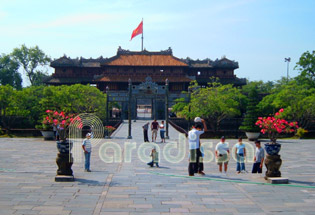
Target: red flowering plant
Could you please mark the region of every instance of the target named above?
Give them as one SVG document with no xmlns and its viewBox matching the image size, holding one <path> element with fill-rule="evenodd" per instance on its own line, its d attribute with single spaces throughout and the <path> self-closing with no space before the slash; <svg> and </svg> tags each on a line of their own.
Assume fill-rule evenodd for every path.
<svg viewBox="0 0 315 215">
<path fill-rule="evenodd" d="M 267 133 L 269 138 L 270 139 L 272 143 L 270 144 L 276 144 L 276 141 L 279 134 L 284 133 L 291 133 L 295 132 L 298 127 L 298 123 L 296 122 L 289 122 L 281 118 L 284 109 L 280 109 L 274 116 L 262 117 L 258 117 L 258 119 L 256 123 L 256 125 L 260 127 L 263 134 Z"/>
<path fill-rule="evenodd" d="M 112 126 L 105 126 L 104 129 L 107 133 L 108 131 L 108 134 L 111 134 L 116 128 Z"/>
<path fill-rule="evenodd" d="M 74 114 L 68 114 L 62 111 L 61 112 L 49 110 L 46 110 L 46 117 L 45 115 L 42 124 L 50 125 L 50 126 L 54 127 L 58 131 L 59 137 L 60 140 L 65 141 L 69 133 L 69 126 L 74 120 L 79 122 L 78 123 L 77 126 L 82 128 L 83 125 L 80 117 L 76 117 L 76 115 Z"/>
</svg>

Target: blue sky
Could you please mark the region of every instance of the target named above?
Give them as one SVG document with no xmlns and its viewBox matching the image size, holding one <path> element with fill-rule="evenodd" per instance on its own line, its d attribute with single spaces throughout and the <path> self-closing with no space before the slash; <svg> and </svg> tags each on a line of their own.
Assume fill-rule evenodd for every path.
<svg viewBox="0 0 315 215">
<path fill-rule="evenodd" d="M 82 56 L 86 58 L 105 57 L 110 57 L 116 54 L 118 46 L 134 51 L 141 50 L 141 37 L 139 36 L 130 41 L 131 32 L 144 18 L 144 47 L 150 51 L 158 51 L 172 47 L 174 56 L 181 58 L 189 57 L 195 59 L 209 58 L 213 60 L 224 55 L 228 58 L 239 62 L 240 68 L 235 71 L 238 77 L 252 80 L 274 81 L 286 75 L 286 68 L 285 57 L 291 57 L 290 70 L 290 76 L 297 76 L 299 72 L 293 69 L 296 63 L 303 52 L 315 50 L 315 0 L 190 0 L 62 0 L 47 1 L 41 0 L 0 0 L 0 53 L 9 53 L 16 47 L 25 44 L 29 47 L 37 45 L 48 55 L 54 58 L 59 58 L 65 54 L 73 58 Z"/>
</svg>

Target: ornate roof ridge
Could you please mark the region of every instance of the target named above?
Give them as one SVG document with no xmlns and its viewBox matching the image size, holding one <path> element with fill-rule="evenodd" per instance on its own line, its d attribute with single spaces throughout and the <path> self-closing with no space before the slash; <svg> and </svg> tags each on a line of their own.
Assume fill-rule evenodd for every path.
<svg viewBox="0 0 315 215">
<path fill-rule="evenodd" d="M 188 57 L 185 59 L 181 59 L 182 61 L 186 63 L 190 66 L 195 67 L 212 67 L 231 68 L 235 68 L 233 69 L 239 68 L 238 62 L 227 58 L 224 56 L 219 59 L 218 58 L 215 60 L 214 61 L 209 58 L 202 59 L 197 59 L 195 60 Z"/>
<path fill-rule="evenodd" d="M 122 49 L 121 46 L 119 46 L 117 51 L 117 55 L 172 55 L 173 57 L 173 53 L 171 47 L 167 48 L 169 49 L 158 51 L 149 51 L 145 49 L 142 51 L 131 51 L 126 49 Z"/>
<path fill-rule="evenodd" d="M 103 56 L 101 56 L 97 58 L 85 58 L 81 56 L 79 59 L 79 57 L 75 58 L 68 57 L 65 55 L 57 59 L 55 59 L 53 60 L 50 65 L 53 67 L 60 66 L 71 66 L 82 67 L 83 65 L 83 63 L 102 63 L 106 61 L 107 59 L 108 58 L 103 58 Z"/>
</svg>

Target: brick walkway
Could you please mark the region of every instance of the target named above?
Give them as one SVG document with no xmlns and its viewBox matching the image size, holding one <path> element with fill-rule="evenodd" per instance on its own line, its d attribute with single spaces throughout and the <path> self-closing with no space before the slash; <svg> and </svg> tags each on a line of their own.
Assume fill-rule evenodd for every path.
<svg viewBox="0 0 315 215">
<path fill-rule="evenodd" d="M 141 127 L 145 121 L 133 122 L 132 131 L 133 140 L 126 140 L 128 124 L 124 123 L 114 135 L 112 139 L 103 141 L 117 143 L 122 150 L 122 154 L 126 153 L 125 142 L 136 142 L 137 148 L 132 151 L 131 163 L 122 162 L 112 163 L 104 163 L 99 156 L 99 148 L 103 145 L 101 143 L 94 147 L 92 154 L 91 173 L 83 172 L 83 163 L 74 163 L 73 168 L 76 182 L 55 183 L 54 178 L 56 171 L 55 157 L 57 152 L 55 142 L 31 138 L 0 139 L 0 214 L 108 214 L 112 215 L 119 214 L 222 214 L 315 214 L 315 189 L 307 186 L 315 186 L 315 175 L 314 140 L 279 140 L 283 145 L 281 152 L 283 161 L 282 174 L 290 179 L 292 185 L 297 185 L 297 187 L 275 186 L 248 183 L 254 182 L 265 183 L 262 175 L 243 174 L 239 175 L 235 174 L 235 161 L 231 160 L 228 175 L 220 175 L 214 162 L 207 163 L 204 168 L 207 175 L 199 179 L 195 179 L 184 177 L 171 177 L 170 174 L 187 176 L 187 151 L 185 158 L 180 163 L 170 163 L 161 155 L 160 168 L 150 168 L 138 158 L 138 149 L 143 140 Z M 178 140 L 178 133 L 170 127 L 170 138 L 167 142 Z M 236 139 L 227 139 L 231 147 L 236 143 Z M 219 140 L 202 140 L 202 142 L 211 142 L 215 145 Z M 158 143 L 163 152 L 165 144 Z M 251 170 L 251 163 L 246 163 L 247 169 Z M 114 154 L 109 150 L 106 155 L 110 157 Z M 171 154 L 176 155 L 176 149 Z M 238 183 L 234 181 L 243 182 L 247 183 Z"/>
</svg>

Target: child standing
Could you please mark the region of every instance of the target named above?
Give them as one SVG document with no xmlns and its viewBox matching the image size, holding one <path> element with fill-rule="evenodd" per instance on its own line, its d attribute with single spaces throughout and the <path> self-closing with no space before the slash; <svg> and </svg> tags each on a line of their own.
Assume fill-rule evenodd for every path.
<svg viewBox="0 0 315 215">
<path fill-rule="evenodd" d="M 86 140 L 85 138 L 82 144 L 82 147 L 84 151 L 85 159 L 85 171 L 87 172 L 91 172 L 90 168 L 90 164 L 91 150 L 91 143 L 90 139 L 91 137 L 91 133 L 87 133 L 86 136 Z"/>
<path fill-rule="evenodd" d="M 159 160 L 159 156 L 158 152 L 157 152 L 155 147 L 154 147 L 151 152 L 150 155 L 151 158 L 152 156 L 152 161 L 147 164 L 152 167 L 153 167 L 154 163 L 156 164 L 156 167 L 159 167 L 159 163 L 158 165 Z"/>
<path fill-rule="evenodd" d="M 239 137 L 238 142 L 235 146 L 236 148 L 235 153 L 237 160 L 237 169 L 236 167 L 237 174 L 242 173 L 240 172 L 244 173 L 245 171 L 245 164 L 246 150 L 245 146 L 242 142 L 242 138 L 240 138 Z"/>
<path fill-rule="evenodd" d="M 229 152 L 230 154 L 229 148 L 229 144 L 225 142 L 225 137 L 223 136 L 222 135 L 221 140 L 216 146 L 215 151 L 216 161 L 219 167 L 219 172 L 222 173 L 222 166 L 224 163 L 224 171 L 225 175 L 227 173 L 229 158 Z"/>
</svg>

